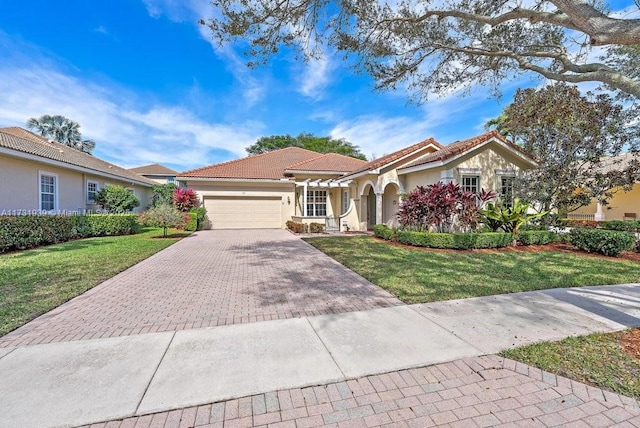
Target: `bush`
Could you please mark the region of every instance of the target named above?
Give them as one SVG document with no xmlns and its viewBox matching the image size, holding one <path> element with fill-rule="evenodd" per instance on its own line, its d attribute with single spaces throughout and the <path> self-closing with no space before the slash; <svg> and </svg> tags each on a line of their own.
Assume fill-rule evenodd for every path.
<svg viewBox="0 0 640 428">
<path fill-rule="evenodd" d="M 73 219 L 76 236 L 80 238 L 99 236 L 114 236 L 135 234 L 140 231 L 140 225 L 138 221 L 138 216 L 134 214 L 95 214 L 95 215 L 74 216 Z"/>
<path fill-rule="evenodd" d="M 321 223 L 310 223 L 309 226 L 309 232 L 312 233 L 320 233 L 324 232 L 324 227 L 325 225 Z"/>
<path fill-rule="evenodd" d="M 96 236 L 133 234 L 139 232 L 139 226 L 136 215 L 95 215 L 81 216 L 44 215 L 40 216 L 20 216 L 0 217 L 0 253 L 16 250 L 23 250 L 45 245 L 60 243 L 75 239 Z"/>
<path fill-rule="evenodd" d="M 513 237 L 511 233 L 500 233 L 496 232 L 486 233 L 465 233 L 461 234 L 441 233 L 419 232 L 400 230 L 396 233 L 397 241 L 409 245 L 432 248 L 451 249 L 473 249 L 506 247 L 512 243 Z"/>
<path fill-rule="evenodd" d="M 173 195 L 178 186 L 174 183 L 166 183 L 164 184 L 157 184 L 152 186 L 152 190 L 153 192 L 151 202 L 151 207 L 155 207 L 164 204 L 173 204 Z"/>
<path fill-rule="evenodd" d="M 286 222 L 286 227 L 294 233 L 306 233 L 308 229 L 306 224 L 292 221 L 291 220 Z"/>
<path fill-rule="evenodd" d="M 397 230 L 389 227 L 383 224 L 377 224 L 379 225 L 375 225 L 373 229 L 375 236 L 385 240 L 390 240 L 394 239 L 396 234 Z"/>
<path fill-rule="evenodd" d="M 183 212 L 187 212 L 192 209 L 200 206 L 200 202 L 196 193 L 193 189 L 187 188 L 175 188 L 173 195 L 173 203 L 175 207 L 179 210 Z"/>
<path fill-rule="evenodd" d="M 198 207 L 191 209 L 190 213 L 191 212 L 197 214 L 197 223 L 196 230 L 200 230 L 204 229 L 206 222 L 206 216 L 207 210 L 203 207 Z"/>
<path fill-rule="evenodd" d="M 611 220 L 609 221 L 605 221 L 601 223 L 601 227 L 604 229 L 631 232 L 635 232 L 640 230 L 640 221 L 634 221 L 628 220 L 624 221 L 620 220 Z"/>
<path fill-rule="evenodd" d="M 568 220 L 567 222 L 567 226 L 573 228 L 595 228 L 599 226 L 599 222 L 594 220 Z"/>
<path fill-rule="evenodd" d="M 145 225 L 163 228 L 163 237 L 167 238 L 167 231 L 169 227 L 178 228 L 182 228 L 186 223 L 185 218 L 185 214 L 172 205 L 167 204 L 163 204 L 149 209 L 140 215 L 140 221 Z"/>
<path fill-rule="evenodd" d="M 110 213 L 116 213 L 120 214 L 129 212 L 140 205 L 140 200 L 129 190 L 121 186 L 114 186 L 108 185 L 98 191 L 95 196 L 95 203 L 101 206 L 105 210 Z"/>
<path fill-rule="evenodd" d="M 619 256 L 622 251 L 633 249 L 636 243 L 635 236 L 627 232 L 597 229 L 579 228 L 571 229 L 570 236 L 571 244 L 583 251 L 599 253 L 609 256 Z"/>
<path fill-rule="evenodd" d="M 188 217 L 188 222 L 187 220 L 185 227 L 184 225 L 184 230 L 189 231 L 196 231 L 197 229 L 198 221 L 198 217 L 197 213 L 193 212 L 187 212 L 189 213 L 185 213 Z"/>
<path fill-rule="evenodd" d="M 554 232 L 539 230 L 526 230 L 520 232 L 517 239 L 520 244 L 525 245 L 545 245 L 551 243 L 560 242 L 560 235 Z"/>
</svg>

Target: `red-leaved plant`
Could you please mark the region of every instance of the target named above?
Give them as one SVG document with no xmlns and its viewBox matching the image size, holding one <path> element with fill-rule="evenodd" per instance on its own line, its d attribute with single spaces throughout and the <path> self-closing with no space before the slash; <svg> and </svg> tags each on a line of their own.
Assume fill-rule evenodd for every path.
<svg viewBox="0 0 640 428">
<path fill-rule="evenodd" d="M 200 206 L 200 202 L 196 193 L 193 189 L 189 188 L 183 188 L 177 187 L 173 194 L 173 203 L 176 208 L 183 212 L 186 212 L 193 208 Z"/>
<path fill-rule="evenodd" d="M 459 185 L 452 183 L 443 183 L 440 182 L 426 186 L 419 186 L 408 194 L 400 205 L 398 213 L 399 222 L 403 228 L 413 230 L 426 231 L 432 228 L 439 232 L 451 232 L 455 224 L 460 231 L 471 231 L 477 227 L 480 217 L 478 210 L 488 201 L 496 197 L 495 192 L 483 190 L 477 194 L 461 190 Z"/>
</svg>

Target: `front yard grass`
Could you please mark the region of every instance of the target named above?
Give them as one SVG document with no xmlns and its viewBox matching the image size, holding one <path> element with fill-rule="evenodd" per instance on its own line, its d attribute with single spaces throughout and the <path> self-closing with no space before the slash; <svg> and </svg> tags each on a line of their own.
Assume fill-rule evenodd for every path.
<svg viewBox="0 0 640 428">
<path fill-rule="evenodd" d="M 568 338 L 558 342 L 545 342 L 505 351 L 499 355 L 542 369 L 549 372 L 640 400 L 640 361 L 624 351 L 620 341 L 632 331 L 620 332 Z"/>
<path fill-rule="evenodd" d="M 25 251 L 0 255 L 0 336 L 5 334 L 82 293 L 172 244 L 190 233 L 177 233 L 166 239 L 157 239 L 162 233 L 162 229 L 150 228 L 137 235 L 92 238 L 73 241 Z"/>
<path fill-rule="evenodd" d="M 637 282 L 640 277 L 640 263 L 636 262 L 554 251 L 495 251 L 491 250 L 469 251 L 437 251 L 398 246 L 367 236 L 351 237 L 322 237 L 306 239 L 309 243 L 375 284 L 389 291 L 406 303 L 420 303 L 552 288 Z"/>
</svg>

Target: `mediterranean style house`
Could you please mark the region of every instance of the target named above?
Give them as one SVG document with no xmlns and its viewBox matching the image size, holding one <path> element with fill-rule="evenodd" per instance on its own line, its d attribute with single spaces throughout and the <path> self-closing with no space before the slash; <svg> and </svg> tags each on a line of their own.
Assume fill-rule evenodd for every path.
<svg viewBox="0 0 640 428">
<path fill-rule="evenodd" d="M 397 225 L 396 213 L 402 196 L 418 186 L 431 184 L 440 181 L 457 183 L 465 190 L 476 192 L 482 189 L 494 190 L 503 197 L 509 196 L 513 188 L 513 179 L 523 170 L 535 166 L 535 161 L 513 144 L 496 132 L 492 131 L 473 138 L 444 146 L 431 138 L 369 162 L 334 154 L 321 154 L 296 147 L 292 147 L 179 173 L 176 179 L 196 191 L 201 198 L 213 229 L 254 228 L 284 228 L 288 220 L 308 223 L 317 222 L 324 223 L 328 230 L 351 231 L 367 230 L 376 224 Z"/>
<path fill-rule="evenodd" d="M 146 165 L 140 167 L 130 168 L 129 171 L 136 173 L 153 181 L 159 184 L 175 183 L 178 172 L 163 165 L 155 163 L 155 164 Z"/>
<path fill-rule="evenodd" d="M 140 200 L 140 206 L 136 210 L 141 211 L 149 204 L 152 192 L 151 188 L 154 182 L 133 172 L 56 142 L 40 136 L 18 127 L 0 128 L 0 215 L 39 213 L 82 213 L 96 211 L 99 207 L 94 202 L 95 193 L 106 185 L 119 185 L 131 190 Z"/>
</svg>

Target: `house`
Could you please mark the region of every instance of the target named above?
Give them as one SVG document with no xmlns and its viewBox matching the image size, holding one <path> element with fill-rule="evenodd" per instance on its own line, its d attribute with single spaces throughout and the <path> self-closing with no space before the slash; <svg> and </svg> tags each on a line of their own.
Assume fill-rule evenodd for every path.
<svg viewBox="0 0 640 428">
<path fill-rule="evenodd" d="M 119 185 L 127 188 L 140 199 L 140 211 L 150 203 L 153 181 L 125 169 L 18 127 L 0 128 L 0 214 L 9 215 L 45 212 L 50 213 L 80 212 L 94 211 L 100 208 L 94 202 L 95 193 L 106 185 Z"/>
<path fill-rule="evenodd" d="M 569 219 L 602 221 L 609 220 L 640 220 L 640 182 L 636 182 L 630 191 L 624 191 L 622 188 L 615 192 L 613 197 L 605 207 L 597 201 L 593 200 L 590 205 L 581 208 L 569 214 Z M 613 168 L 617 170 L 626 168 L 632 160 L 640 159 L 635 155 L 630 153 L 626 153 L 610 158 L 603 158 L 601 169 L 604 173 Z"/>
<path fill-rule="evenodd" d="M 379 223 L 395 226 L 397 209 L 403 195 L 420 185 L 428 185 L 438 181 L 459 183 L 465 190 L 476 192 L 482 188 L 496 190 L 502 197 L 509 197 L 513 189 L 513 180 L 521 170 L 535 166 L 535 162 L 523 151 L 493 130 L 474 138 L 444 146 L 431 138 L 369 162 L 334 154 L 320 154 L 296 147 L 292 147 L 179 173 L 177 179 L 196 191 L 202 199 L 213 228 L 283 228 L 288 220 L 307 223 L 318 222 L 336 230 L 366 230 Z"/>
<path fill-rule="evenodd" d="M 155 163 L 148 165 L 132 168 L 128 169 L 131 171 L 149 179 L 159 184 L 175 183 L 178 172 L 160 164 Z"/>
</svg>

